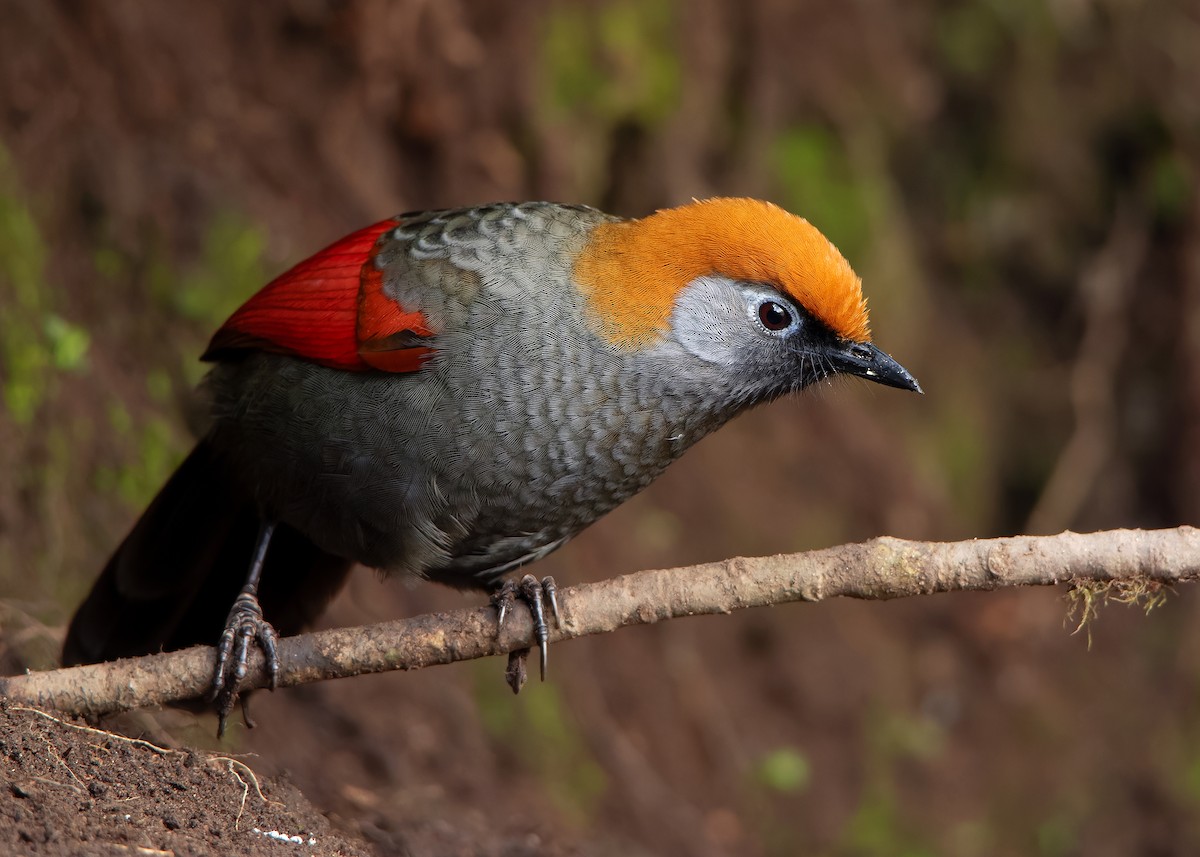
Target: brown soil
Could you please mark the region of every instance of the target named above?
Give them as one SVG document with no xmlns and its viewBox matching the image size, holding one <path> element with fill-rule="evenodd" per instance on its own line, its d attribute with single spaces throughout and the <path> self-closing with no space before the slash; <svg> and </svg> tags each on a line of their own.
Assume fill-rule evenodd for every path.
<svg viewBox="0 0 1200 857">
<path fill-rule="evenodd" d="M 369 811 L 352 823 L 343 818 L 339 829 L 302 794 L 287 772 L 264 777 L 257 754 L 171 748 L 0 701 L 0 754 L 4 765 L 0 793 L 0 853 L 26 855 L 103 855 L 127 853 L 149 855 L 313 855 L 356 857 L 384 853 L 414 855 L 468 854 L 480 857 L 525 857 L 582 853 L 562 843 L 546 843 L 538 833 L 500 830 L 484 813 L 464 811 L 442 818 L 448 808 L 416 795 L 401 808 L 393 807 L 383 827 L 377 824 L 380 801 L 367 792 L 339 783 L 338 787 Z"/>
<path fill-rule="evenodd" d="M 13 854 L 50 855 L 108 854 L 245 855 L 367 855 L 371 849 L 335 830 L 285 777 L 264 778 L 255 774 L 253 758 L 164 748 L 148 742 L 58 720 L 42 712 L 0 703 L 0 752 L 4 767 L 4 787 L 0 794 L 0 851 Z"/>
</svg>

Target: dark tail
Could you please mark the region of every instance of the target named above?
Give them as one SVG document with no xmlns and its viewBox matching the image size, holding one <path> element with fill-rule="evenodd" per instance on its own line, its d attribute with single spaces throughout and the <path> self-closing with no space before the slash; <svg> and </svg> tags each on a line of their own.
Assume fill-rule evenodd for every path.
<svg viewBox="0 0 1200 857">
<path fill-rule="evenodd" d="M 247 492 L 233 480 L 209 441 L 202 441 L 171 477 L 109 561 L 70 624 L 63 649 L 64 666 L 184 648 L 198 644 L 214 645 L 221 635 L 228 612 L 244 583 L 260 522 L 257 508 Z M 282 636 L 300 632 L 314 620 L 341 587 L 353 563 L 320 550 L 296 530 L 279 525 L 268 550 L 259 593 L 264 615 Z"/>
</svg>

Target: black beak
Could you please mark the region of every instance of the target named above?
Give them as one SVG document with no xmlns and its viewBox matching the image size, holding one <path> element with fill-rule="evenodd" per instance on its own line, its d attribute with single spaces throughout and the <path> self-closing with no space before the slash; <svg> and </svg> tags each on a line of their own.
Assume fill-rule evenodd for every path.
<svg viewBox="0 0 1200 857">
<path fill-rule="evenodd" d="M 860 343 L 847 340 L 840 340 L 828 348 L 826 353 L 838 372 L 861 377 L 888 386 L 923 393 L 918 381 L 903 367 L 887 354 L 870 343 Z"/>
</svg>

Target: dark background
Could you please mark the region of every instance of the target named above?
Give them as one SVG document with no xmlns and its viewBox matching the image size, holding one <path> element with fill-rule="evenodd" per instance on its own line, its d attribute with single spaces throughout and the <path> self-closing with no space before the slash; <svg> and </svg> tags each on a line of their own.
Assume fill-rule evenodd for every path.
<svg viewBox="0 0 1200 857">
<path fill-rule="evenodd" d="M 276 273 L 348 231 L 400 211 L 527 197 L 584 202 L 628 216 L 714 194 L 765 196 L 809 218 L 840 246 L 865 280 L 877 342 L 920 377 L 926 397 L 844 382 L 745 416 L 702 444 L 652 487 L 537 568 L 567 583 L 735 555 L 801 550 L 879 535 L 943 539 L 1196 522 L 1200 496 L 1200 215 L 1200 12 L 1194 3 L 1071 0 L 959 3 L 816 0 L 610 0 L 606 2 L 0 2 L 0 8 L 0 575 L 4 653 L 11 667 L 50 665 L 64 622 L 115 544 L 188 447 L 187 404 L 207 337 L 238 304 Z M 499 660 L 348 681 L 256 699 L 261 730 L 235 729 L 227 748 L 258 753 L 260 769 L 286 769 L 316 804 L 390 853 L 539 853 L 735 855 L 1183 855 L 1200 851 L 1200 601 L 1184 590 L 1150 615 L 1111 605 L 1088 633 L 1074 635 L 1061 590 L 785 607 L 636 629 L 555 648 L 550 682 L 509 697 Z M 433 587 L 379 582 L 364 570 L 325 619 L 340 626 L 480 602 Z M 211 747 L 212 720 L 167 714 L 140 727 Z"/>
</svg>

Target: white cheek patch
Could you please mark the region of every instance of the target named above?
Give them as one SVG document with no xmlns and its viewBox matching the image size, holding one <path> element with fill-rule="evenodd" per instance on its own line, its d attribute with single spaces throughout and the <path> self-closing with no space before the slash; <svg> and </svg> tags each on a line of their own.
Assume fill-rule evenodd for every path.
<svg viewBox="0 0 1200 857">
<path fill-rule="evenodd" d="M 672 334 L 679 346 L 685 351 L 705 362 L 721 365 L 730 365 L 739 362 L 739 355 L 744 347 L 748 326 L 742 290 L 732 281 L 719 276 L 699 277 L 681 291 L 671 316 Z"/>
</svg>

